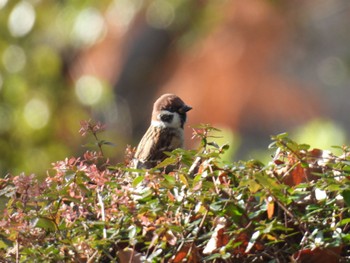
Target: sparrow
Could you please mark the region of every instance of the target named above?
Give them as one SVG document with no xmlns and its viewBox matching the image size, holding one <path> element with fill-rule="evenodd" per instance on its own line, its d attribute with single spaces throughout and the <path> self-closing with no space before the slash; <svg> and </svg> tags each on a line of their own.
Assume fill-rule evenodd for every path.
<svg viewBox="0 0 350 263">
<path fill-rule="evenodd" d="M 188 111 L 193 108 L 184 103 L 184 101 L 174 94 L 164 94 L 155 101 L 153 108 L 151 122 L 150 126 L 142 138 L 137 147 L 134 157 L 134 168 L 145 168 L 149 169 L 154 167 L 163 160 L 168 156 L 163 152 L 170 152 L 178 148 L 182 148 L 184 143 L 184 125 L 186 121 Z"/>
</svg>

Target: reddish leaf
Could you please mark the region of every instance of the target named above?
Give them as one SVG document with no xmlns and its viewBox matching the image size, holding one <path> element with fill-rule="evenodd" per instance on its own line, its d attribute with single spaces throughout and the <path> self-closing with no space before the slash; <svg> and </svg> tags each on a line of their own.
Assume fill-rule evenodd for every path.
<svg viewBox="0 0 350 263">
<path fill-rule="evenodd" d="M 228 184 L 229 181 L 227 172 L 222 172 L 218 177 L 221 184 L 224 185 L 224 184 Z"/>
<path fill-rule="evenodd" d="M 174 202 L 176 200 L 174 195 L 169 191 L 168 190 L 167 195 L 170 201 Z"/>
<path fill-rule="evenodd" d="M 117 255 L 118 255 L 118 259 L 120 263 L 127 263 L 131 262 L 136 263 L 141 263 L 141 254 L 134 250 L 135 249 L 128 248 L 124 248 L 126 249 L 119 249 Z"/>
<path fill-rule="evenodd" d="M 277 165 L 281 165 L 285 163 L 285 162 L 278 159 L 277 159 L 273 161 L 275 162 L 274 163 Z"/>
<path fill-rule="evenodd" d="M 274 210 L 275 206 L 273 201 L 268 201 L 267 199 L 266 203 L 267 201 L 267 213 L 268 219 L 271 219 L 272 218 L 274 214 Z"/>
<path fill-rule="evenodd" d="M 223 233 L 225 233 L 225 229 L 227 222 L 225 218 L 217 218 L 216 221 L 216 226 L 210 239 L 205 247 L 203 251 L 203 254 L 210 254 L 214 251 L 228 243 L 229 238 L 228 236 Z"/>
<path fill-rule="evenodd" d="M 220 247 L 227 245 L 230 239 L 228 235 L 226 234 L 225 233 L 225 229 L 223 228 L 222 230 L 221 228 L 218 232 L 217 246 Z"/>
<path fill-rule="evenodd" d="M 341 250 L 341 247 L 335 247 L 331 248 L 316 248 L 312 250 L 311 249 L 307 249 L 301 250 L 293 254 L 292 257 L 293 262 L 304 263 L 318 263 L 320 262 L 335 263 L 339 262 Z"/>
<path fill-rule="evenodd" d="M 284 178 L 283 180 L 285 184 L 289 186 L 293 186 L 297 185 L 306 181 L 306 177 L 307 177 L 306 173 L 306 169 L 304 168 L 299 164 L 291 171 L 291 173 L 285 177 Z"/>
<path fill-rule="evenodd" d="M 293 186 L 297 185 L 301 183 L 309 182 L 313 180 L 317 180 L 320 178 L 314 174 L 322 172 L 322 168 L 320 167 L 320 163 L 329 163 L 330 154 L 322 150 L 318 149 L 313 149 L 307 152 L 300 152 L 301 156 L 305 158 L 305 166 L 299 163 L 288 175 L 283 178 L 283 182 L 289 186 Z M 290 165 L 294 165 L 298 160 L 293 156 L 288 157 L 290 161 Z M 312 168 L 309 167 L 310 163 Z"/>
<path fill-rule="evenodd" d="M 237 243 L 241 243 L 239 245 L 235 247 L 233 254 L 240 255 L 246 254 L 246 251 L 251 238 L 250 237 L 246 232 L 241 232 L 235 240 L 233 244 Z M 264 248 L 264 246 L 259 241 L 255 241 L 254 245 L 249 249 L 250 252 L 258 250 L 259 251 L 263 250 Z"/>
<path fill-rule="evenodd" d="M 189 251 L 191 248 L 191 244 L 187 244 L 189 245 L 184 245 L 181 249 L 169 262 L 176 263 L 184 262 L 195 263 L 200 262 L 200 259 L 197 247 L 193 245 L 190 255 L 187 258 L 187 255 Z"/>
<path fill-rule="evenodd" d="M 244 254 L 250 238 L 249 237 L 245 232 L 243 232 L 238 235 L 239 236 L 235 239 L 234 243 L 242 243 L 234 249 L 234 254 Z"/>
</svg>

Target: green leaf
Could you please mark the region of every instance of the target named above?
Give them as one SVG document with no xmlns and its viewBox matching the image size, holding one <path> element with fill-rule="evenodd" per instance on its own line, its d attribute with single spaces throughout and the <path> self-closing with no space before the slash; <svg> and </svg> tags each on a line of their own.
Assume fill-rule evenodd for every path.
<svg viewBox="0 0 350 263">
<path fill-rule="evenodd" d="M 348 235 L 345 235 L 342 237 L 344 241 L 345 241 L 349 242 L 350 240 L 350 234 L 346 234 Z"/>
<path fill-rule="evenodd" d="M 260 184 L 255 180 L 253 179 L 249 179 L 251 180 L 245 180 L 241 181 L 239 186 L 241 187 L 245 186 L 249 187 L 248 188 L 251 193 L 255 193 L 261 189 L 262 188 Z"/>
<path fill-rule="evenodd" d="M 276 180 L 275 180 L 267 175 L 266 174 L 256 173 L 254 176 L 255 178 L 258 182 L 260 184 L 265 188 L 270 189 L 277 188 L 275 189 L 280 189 L 282 186 L 277 183 Z"/>
<path fill-rule="evenodd" d="M 13 242 L 1 235 L 0 236 L 0 249 L 8 249 L 6 248 L 11 247 L 13 246 Z"/>
<path fill-rule="evenodd" d="M 306 144 L 299 144 L 299 150 L 309 150 L 310 149 L 310 145 Z"/>
<path fill-rule="evenodd" d="M 350 190 L 346 189 L 348 190 L 344 190 L 342 193 L 343 198 L 347 206 L 350 207 Z"/>
<path fill-rule="evenodd" d="M 74 171 L 67 171 L 64 177 L 66 182 L 69 182 L 74 179 L 74 178 L 76 174 Z"/>
<path fill-rule="evenodd" d="M 137 234 L 137 230 L 136 226 L 130 226 L 128 230 L 129 230 L 128 237 L 131 239 L 135 238 L 136 234 Z"/>
<path fill-rule="evenodd" d="M 176 182 L 175 178 L 172 176 L 166 174 L 164 175 L 163 175 L 167 182 L 168 182 L 172 185 L 174 185 Z"/>
<path fill-rule="evenodd" d="M 177 158 L 175 157 L 168 157 L 156 166 L 155 169 L 163 168 L 170 165 L 174 165 L 177 161 Z"/>
<path fill-rule="evenodd" d="M 216 203 L 211 203 L 210 206 L 210 210 L 213 211 L 217 212 L 222 210 L 223 206 L 222 202 L 214 202 Z"/>
<path fill-rule="evenodd" d="M 342 220 L 337 224 L 340 226 L 342 226 L 350 223 L 350 218 L 347 218 Z"/>
<path fill-rule="evenodd" d="M 36 227 L 44 229 L 48 231 L 54 231 L 56 230 L 56 226 L 53 221 L 47 218 L 42 217 L 38 217 L 31 220 L 31 225 L 34 227 Z"/>
<path fill-rule="evenodd" d="M 13 196 L 16 192 L 16 188 L 13 186 L 7 185 L 7 186 L 0 190 L 0 196 L 5 195 L 3 196 L 9 197 Z"/>
<path fill-rule="evenodd" d="M 207 144 L 214 147 L 214 148 L 219 149 L 220 148 L 218 144 L 215 142 L 208 142 Z"/>
<path fill-rule="evenodd" d="M 100 142 L 99 140 L 99 145 L 106 145 L 115 147 L 116 145 L 113 143 L 108 141 L 102 140 Z"/>
<path fill-rule="evenodd" d="M 276 136 L 276 138 L 281 139 L 288 137 L 290 135 L 286 132 L 282 133 L 281 133 Z"/>
<path fill-rule="evenodd" d="M 180 174 L 179 177 L 180 181 L 187 187 L 189 186 L 188 181 L 185 175 L 184 174 Z"/>
<path fill-rule="evenodd" d="M 221 151 L 225 151 L 229 149 L 230 147 L 230 145 L 228 144 L 224 144 L 224 145 L 220 147 L 220 148 Z"/>
<path fill-rule="evenodd" d="M 92 191 L 90 189 L 85 186 L 85 184 L 80 183 L 78 184 L 77 185 L 82 192 L 87 195 L 90 195 Z"/>
<path fill-rule="evenodd" d="M 145 176 L 139 176 L 135 178 L 132 183 L 132 186 L 135 187 L 144 180 Z"/>
<path fill-rule="evenodd" d="M 225 211 L 228 216 L 238 225 L 242 224 L 243 220 L 244 222 L 244 217 L 242 217 L 243 213 L 244 212 L 242 208 L 237 205 L 230 203 L 225 207 Z"/>
</svg>

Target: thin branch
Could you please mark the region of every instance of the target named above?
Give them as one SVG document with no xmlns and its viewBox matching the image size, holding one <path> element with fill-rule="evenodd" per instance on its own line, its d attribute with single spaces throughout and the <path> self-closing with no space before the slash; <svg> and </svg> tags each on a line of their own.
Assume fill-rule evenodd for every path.
<svg viewBox="0 0 350 263">
<path fill-rule="evenodd" d="M 105 213 L 105 209 L 102 197 L 99 190 L 97 188 L 97 192 L 98 202 L 100 206 L 101 210 L 101 217 L 103 222 L 106 222 Z M 104 225 L 103 232 L 103 238 L 106 239 L 107 237 L 106 225 L 105 227 Z"/>
</svg>

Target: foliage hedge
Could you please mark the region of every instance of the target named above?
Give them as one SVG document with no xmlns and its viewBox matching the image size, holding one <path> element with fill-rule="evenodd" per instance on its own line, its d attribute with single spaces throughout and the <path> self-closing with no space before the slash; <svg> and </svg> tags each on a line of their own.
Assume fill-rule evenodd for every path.
<svg viewBox="0 0 350 263">
<path fill-rule="evenodd" d="M 0 196 L 2 203 L 0 219 L 0 262 L 305 262 L 346 262 L 350 260 L 349 208 L 350 204 L 350 147 L 338 147 L 343 153 L 339 156 L 295 142 L 285 134 L 274 136 L 270 147 L 275 151 L 268 165 L 255 160 L 224 163 L 221 159 L 222 154 L 228 149 L 228 145 L 217 145 L 209 133 L 215 129 L 206 125 L 194 130 L 194 137 L 202 142 L 198 150 L 176 150 L 169 154 L 169 158 L 152 170 L 138 170 L 127 168 L 133 153 L 131 148 L 127 149 L 124 163 L 113 166 L 103 154 L 102 146 L 109 143 L 99 139 L 98 134 L 103 128 L 99 125 L 84 123 L 82 133 L 92 133 L 96 139 L 98 148 L 97 152 L 87 151 L 82 158 L 72 157 L 55 163 L 43 179 L 30 175 L 9 176 L 0 180 Z M 178 168 L 169 173 L 163 172 L 170 164 Z"/>
</svg>

